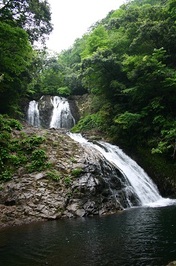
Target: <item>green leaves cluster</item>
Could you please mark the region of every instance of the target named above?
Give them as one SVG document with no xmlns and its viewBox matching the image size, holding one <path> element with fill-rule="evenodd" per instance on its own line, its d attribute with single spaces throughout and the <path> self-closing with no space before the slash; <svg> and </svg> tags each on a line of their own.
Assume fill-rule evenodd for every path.
<svg viewBox="0 0 176 266">
<path fill-rule="evenodd" d="M 120 144 L 130 146 L 142 144 L 150 147 L 153 152 L 165 153 L 166 155 L 174 154 L 175 146 L 175 107 L 176 95 L 175 91 L 176 85 L 175 62 L 176 62 L 175 43 L 176 32 L 174 6 L 175 0 L 166 1 L 152 0 L 139 1 L 135 0 L 127 3 L 114 12 L 110 12 L 106 18 L 98 22 L 81 38 L 76 40 L 73 47 L 52 58 L 48 58 L 40 77 L 40 81 L 34 90 L 34 93 L 55 94 L 66 96 L 88 92 L 92 95 L 91 112 L 81 119 L 74 129 L 74 131 L 97 129 L 102 131 Z"/>
<path fill-rule="evenodd" d="M 15 173 L 19 167 L 23 166 L 26 171 L 30 172 L 39 171 L 44 169 L 48 167 L 46 151 L 41 148 L 41 144 L 46 140 L 43 137 L 34 135 L 28 136 L 22 132 L 22 126 L 17 120 L 6 117 L 0 115 L 0 181 L 5 181 L 10 179 Z M 21 131 L 21 133 L 15 134 L 14 130 Z"/>
<path fill-rule="evenodd" d="M 25 29 L 26 30 L 29 36 L 31 42 L 37 41 L 40 39 L 44 40 L 45 35 L 50 33 L 52 29 L 51 20 L 51 16 L 50 7 L 48 3 L 49 2 L 45 0 L 39 1 L 41 0 L 3 0 L 0 4 L 0 21 L 3 21 L 15 26 Z"/>
<path fill-rule="evenodd" d="M 0 22 L 0 74 L 1 78 L 0 83 L 0 113 L 14 113 L 18 107 L 21 98 L 25 95 L 27 90 L 27 86 L 26 82 L 30 81 L 28 74 L 28 68 L 30 64 L 32 57 L 32 49 L 28 40 L 28 36 L 25 31 L 18 27 L 14 27 L 4 22 Z"/>
<path fill-rule="evenodd" d="M 118 9 L 109 13 L 106 18 L 92 26 L 89 31 L 81 38 L 76 40 L 71 48 L 51 57 L 44 54 L 39 55 L 31 51 L 29 40 L 35 40 L 37 30 L 44 34 L 51 31 L 49 6 L 46 1 L 27 0 L 23 1 L 5 1 L 0 8 L 0 45 L 0 71 L 0 112 L 14 112 L 19 104 L 22 96 L 38 97 L 44 94 L 59 95 L 67 97 L 71 95 L 89 93 L 92 100 L 89 112 L 80 121 L 74 130 L 89 130 L 93 128 L 102 131 L 119 144 L 130 146 L 139 145 L 149 146 L 153 153 L 162 153 L 168 156 L 175 156 L 175 117 L 176 87 L 176 53 L 175 49 L 176 27 L 175 0 L 162 1 L 156 0 L 147 0 L 143 1 L 137 0 L 129 1 Z M 29 17 L 35 20 L 33 25 L 35 29 L 33 37 L 29 38 L 23 30 L 25 24 L 30 37 L 33 30 L 26 25 Z M 20 15 L 14 24 L 15 13 L 21 8 Z M 39 20 L 45 24 L 44 29 L 39 27 Z M 15 44 L 20 37 L 19 45 Z"/>
<path fill-rule="evenodd" d="M 117 10 L 108 14 L 106 18 L 96 24 L 89 33 L 85 34 L 79 42 L 75 42 L 72 50 L 70 50 L 70 58 L 77 48 L 81 57 L 79 64 L 75 61 L 74 67 L 80 70 L 80 74 L 79 78 L 82 84 L 92 95 L 91 113 L 81 119 L 74 130 L 90 130 L 90 128 L 100 129 L 118 143 L 126 146 L 143 145 L 150 147 L 153 153 L 162 153 L 168 156 L 175 156 L 176 147 L 175 142 L 176 137 L 175 130 L 176 76 L 175 68 L 176 66 L 176 53 L 175 48 L 176 28 L 175 22 L 176 16 L 174 11 L 175 5 L 175 0 L 163 1 L 154 1 L 146 0 L 144 1 L 135 0 L 123 5 Z"/>
<path fill-rule="evenodd" d="M 46 0 L 4 0 L 0 2 L 0 113 L 8 114 L 14 117 L 18 117 L 21 115 L 22 103 L 28 96 L 31 89 L 31 83 L 36 83 L 32 80 L 38 77 L 36 74 L 39 69 L 39 64 L 37 65 L 35 60 L 36 56 L 36 53 L 32 47 L 33 41 L 41 41 L 44 43 L 45 36 L 50 33 L 52 29 L 50 7 Z"/>
</svg>

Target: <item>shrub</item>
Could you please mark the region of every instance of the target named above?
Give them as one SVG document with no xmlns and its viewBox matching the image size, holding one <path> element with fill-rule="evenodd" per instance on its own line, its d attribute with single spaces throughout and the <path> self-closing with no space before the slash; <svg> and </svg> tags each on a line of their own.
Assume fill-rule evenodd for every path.
<svg viewBox="0 0 176 266">
<path fill-rule="evenodd" d="M 45 151 L 40 148 L 41 144 L 45 141 L 45 138 L 40 136 L 35 135 L 29 136 L 24 132 L 20 132 L 20 133 L 15 139 L 12 131 L 13 129 L 17 130 L 21 130 L 22 126 L 19 121 L 14 119 L 10 119 L 8 116 L 4 116 L 0 115 L 0 181 L 6 181 L 12 178 L 14 172 L 21 166 L 26 167 L 27 170 L 31 172 L 35 171 L 39 171 L 46 168 L 50 166 L 47 160 L 47 156 Z M 31 162 L 26 166 L 26 163 L 29 161 Z"/>
<path fill-rule="evenodd" d="M 29 151 L 34 150 L 34 148 L 38 147 L 38 146 L 44 142 L 45 138 L 40 136 L 35 135 L 31 137 L 28 137 L 22 140 L 21 145 L 22 143 L 22 148 Z"/>
<path fill-rule="evenodd" d="M 71 90 L 67 87 L 61 87 L 57 89 L 57 92 L 59 95 L 64 97 L 65 96 L 69 96 L 71 94 Z"/>
<path fill-rule="evenodd" d="M 40 149 L 37 149 L 39 150 L 34 150 L 32 153 L 31 158 L 30 156 L 31 162 L 32 163 L 28 164 L 28 165 L 27 169 L 28 167 L 29 172 L 38 171 L 46 169 L 49 165 L 46 163 L 47 157 L 46 153 L 44 150 Z"/>
<path fill-rule="evenodd" d="M 0 175 L 0 181 L 9 181 L 12 177 L 12 172 L 9 170 L 4 170 Z"/>
<path fill-rule="evenodd" d="M 71 178 L 72 177 L 68 176 L 64 178 L 64 181 L 66 185 L 70 185 L 71 183 Z"/>
<path fill-rule="evenodd" d="M 47 177 L 51 178 L 53 181 L 59 181 L 61 178 L 60 174 L 58 174 L 58 172 L 54 170 L 47 172 Z"/>
</svg>

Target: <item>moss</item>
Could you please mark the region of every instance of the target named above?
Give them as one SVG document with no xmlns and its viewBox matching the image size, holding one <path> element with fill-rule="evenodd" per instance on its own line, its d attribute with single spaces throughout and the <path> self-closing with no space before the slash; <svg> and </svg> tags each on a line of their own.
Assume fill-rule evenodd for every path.
<svg viewBox="0 0 176 266">
<path fill-rule="evenodd" d="M 59 172 L 55 170 L 50 170 L 52 171 L 48 171 L 46 174 L 48 178 L 49 177 L 51 180 L 55 181 L 59 181 L 61 178 L 61 176 Z"/>
<path fill-rule="evenodd" d="M 74 177 L 79 177 L 80 175 L 83 171 L 83 169 L 81 168 L 76 168 L 72 170 L 71 175 Z"/>
<path fill-rule="evenodd" d="M 66 176 L 65 178 L 64 176 L 64 181 L 66 186 L 69 186 L 70 185 L 72 181 L 70 176 Z"/>
<path fill-rule="evenodd" d="M 11 179 L 18 168 L 22 166 L 30 172 L 39 171 L 48 167 L 47 156 L 45 151 L 41 147 L 46 140 L 44 137 L 33 134 L 29 136 L 24 132 L 19 130 L 22 130 L 22 126 L 19 121 L 0 115 L 0 181 L 7 181 Z M 28 165 L 27 162 L 31 162 Z"/>
</svg>

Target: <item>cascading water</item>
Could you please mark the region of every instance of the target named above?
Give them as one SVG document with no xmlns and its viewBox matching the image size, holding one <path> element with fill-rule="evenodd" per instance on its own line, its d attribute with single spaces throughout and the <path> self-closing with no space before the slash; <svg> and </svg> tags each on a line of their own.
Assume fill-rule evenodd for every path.
<svg viewBox="0 0 176 266">
<path fill-rule="evenodd" d="M 29 102 L 28 110 L 27 115 L 27 122 L 31 125 L 36 127 L 51 128 L 65 128 L 69 129 L 74 126 L 75 122 L 75 120 L 71 112 L 69 103 L 67 99 L 63 97 L 55 96 L 42 96 L 39 100 L 38 102 L 34 100 Z"/>
<path fill-rule="evenodd" d="M 128 207 L 137 206 L 135 205 L 144 206 L 148 206 L 152 207 L 165 206 L 169 205 L 176 204 L 176 200 L 162 198 L 156 186 L 153 182 L 140 166 L 133 160 L 128 156 L 118 147 L 102 141 L 98 141 L 94 144 L 90 142 L 81 136 L 81 134 L 77 134 L 67 133 L 70 137 L 81 144 L 86 148 L 90 148 L 94 150 L 94 152 L 98 151 L 104 158 L 106 160 L 112 165 L 118 169 L 122 174 L 125 181 L 125 195 Z M 136 200 L 137 204 L 130 200 L 130 195 L 136 196 Z"/>
<path fill-rule="evenodd" d="M 29 124 L 36 127 L 40 127 L 40 120 L 39 116 L 38 101 L 37 103 L 34 99 L 33 101 L 30 101 L 28 109 L 27 118 L 27 120 Z"/>
<path fill-rule="evenodd" d="M 53 111 L 52 118 L 50 124 L 50 128 L 71 128 L 75 123 L 75 121 L 71 113 L 70 109 L 69 104 L 66 98 L 55 96 L 52 99 L 51 97 L 51 102 L 53 106 Z"/>
</svg>

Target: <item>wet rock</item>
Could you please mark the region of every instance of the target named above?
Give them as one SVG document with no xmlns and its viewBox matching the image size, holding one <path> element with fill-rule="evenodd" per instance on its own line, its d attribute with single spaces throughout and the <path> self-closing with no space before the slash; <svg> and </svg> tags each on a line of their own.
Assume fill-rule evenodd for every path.
<svg viewBox="0 0 176 266">
<path fill-rule="evenodd" d="M 41 179 L 45 176 L 44 173 L 39 173 L 35 175 L 35 179 L 37 180 Z"/>
<path fill-rule="evenodd" d="M 167 266 L 176 266 L 176 261 L 172 261 L 174 262 L 170 262 Z"/>
<path fill-rule="evenodd" d="M 79 209 L 77 210 L 76 211 L 76 215 L 80 217 L 84 217 L 86 213 L 84 209 Z"/>
<path fill-rule="evenodd" d="M 19 169 L 12 180 L 5 183 L 1 184 L 0 197 L 0 227 L 8 226 L 12 226 L 33 221 L 56 219 L 64 217 L 72 218 L 73 217 L 80 217 L 92 215 L 102 215 L 116 212 L 122 208 L 112 193 L 115 188 L 119 190 L 123 189 L 123 184 L 114 178 L 114 175 L 120 174 L 112 166 L 103 163 L 103 159 L 98 157 L 90 151 L 86 151 L 77 143 L 67 136 L 65 130 L 47 130 L 27 127 L 24 133 L 29 134 L 45 135 L 46 140 L 45 147 L 49 160 L 52 161 L 52 168 L 46 170 L 38 173 L 28 173 L 22 168 Z M 59 176 L 57 181 L 48 176 L 49 170 Z M 72 175 L 74 169 L 81 169 L 80 173 L 76 176 Z"/>
<path fill-rule="evenodd" d="M 53 106 L 51 102 L 51 97 L 49 96 L 42 96 L 39 101 L 38 106 L 40 114 L 40 122 L 42 127 L 45 128 L 49 128 L 49 125 L 51 118 L 53 110 Z"/>
</svg>

